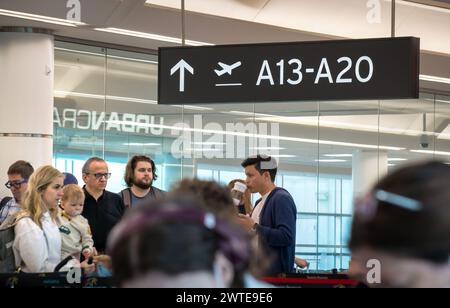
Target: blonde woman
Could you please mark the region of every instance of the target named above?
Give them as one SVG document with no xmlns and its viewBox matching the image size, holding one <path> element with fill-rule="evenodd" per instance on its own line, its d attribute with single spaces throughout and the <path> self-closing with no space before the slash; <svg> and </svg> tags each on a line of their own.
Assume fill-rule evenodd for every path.
<svg viewBox="0 0 450 308">
<path fill-rule="evenodd" d="M 15 227 L 15 237 L 13 247 L 16 266 L 21 268 L 22 272 L 33 273 L 53 272 L 55 268 L 61 261 L 61 238 L 59 230 L 55 220 L 57 213 L 57 204 L 64 194 L 62 190 L 63 186 L 64 176 L 57 170 L 51 166 L 43 166 L 34 172 L 29 180 L 28 187 L 22 205 L 22 211 L 18 214 L 25 217 L 18 221 Z M 93 265 L 88 265 L 84 263 L 80 266 L 92 271 Z"/>
</svg>

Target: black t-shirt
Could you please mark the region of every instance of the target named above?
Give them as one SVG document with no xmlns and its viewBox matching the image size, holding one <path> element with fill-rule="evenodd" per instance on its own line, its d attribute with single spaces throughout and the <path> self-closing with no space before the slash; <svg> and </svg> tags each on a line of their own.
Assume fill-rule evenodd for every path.
<svg viewBox="0 0 450 308">
<path fill-rule="evenodd" d="M 84 186 L 85 198 L 84 208 L 82 214 L 88 221 L 92 231 L 94 244 L 99 253 L 105 251 L 108 236 L 113 227 L 119 222 L 123 215 L 125 210 L 125 207 L 121 198 L 116 194 L 105 190 L 102 196 L 97 201 L 89 194 Z"/>
</svg>

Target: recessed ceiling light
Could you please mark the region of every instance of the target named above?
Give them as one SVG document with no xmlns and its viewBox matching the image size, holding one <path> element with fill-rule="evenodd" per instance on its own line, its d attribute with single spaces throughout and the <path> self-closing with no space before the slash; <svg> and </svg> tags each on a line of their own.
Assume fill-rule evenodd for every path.
<svg viewBox="0 0 450 308">
<path fill-rule="evenodd" d="M 213 108 L 197 106 L 187 105 L 170 105 L 173 107 L 186 109 L 200 111 L 209 111 L 214 110 Z"/>
<path fill-rule="evenodd" d="M 164 167 L 176 167 L 191 168 L 195 168 L 195 166 L 193 165 L 176 164 L 167 164 L 165 163 L 161 165 Z"/>
<path fill-rule="evenodd" d="M 438 155 L 438 156 L 442 155 L 443 156 L 450 156 L 450 152 L 437 151 L 427 150 L 410 150 L 410 152 L 424 154 Z"/>
<path fill-rule="evenodd" d="M 397 162 L 406 161 L 409 159 L 401 158 L 388 158 L 387 161 L 390 162 Z"/>
<path fill-rule="evenodd" d="M 419 78 L 420 80 L 427 81 L 435 82 L 440 83 L 450 84 L 450 78 L 439 77 L 427 75 L 420 75 Z"/>
<path fill-rule="evenodd" d="M 284 150 L 287 148 L 277 147 L 251 147 L 250 149 L 254 150 L 265 151 L 271 151 L 280 150 Z"/>
<path fill-rule="evenodd" d="M 156 143 L 141 143 L 135 142 L 137 143 L 124 143 L 121 145 L 130 146 L 159 146 L 162 144 Z"/>
<path fill-rule="evenodd" d="M 318 145 L 329 145 L 349 147 L 356 148 L 375 149 L 397 151 L 405 150 L 405 148 L 389 146 L 365 144 L 341 142 L 328 140 L 300 138 L 283 136 L 277 136 L 262 134 L 255 134 L 243 132 L 221 130 L 205 129 L 188 127 L 157 124 L 149 123 L 143 123 L 132 121 L 111 120 L 105 122 L 113 124 L 135 125 L 141 127 L 151 127 L 163 129 L 169 129 L 178 131 L 199 132 L 203 133 L 230 136 L 257 138 L 271 140 L 289 141 L 303 143 L 308 143 Z"/>
<path fill-rule="evenodd" d="M 124 101 L 138 103 L 150 104 L 154 105 L 157 104 L 157 100 L 149 100 L 137 98 L 127 97 L 122 97 L 118 96 L 94 94 L 77 92 L 63 91 L 59 90 L 55 90 L 54 92 L 54 96 L 56 97 L 65 98 L 68 96 L 90 98 L 102 100 L 111 100 Z"/>
<path fill-rule="evenodd" d="M 196 145 L 209 145 L 207 146 L 216 145 L 225 145 L 225 143 L 221 142 L 194 142 L 191 144 Z"/>
<path fill-rule="evenodd" d="M 184 152 L 221 152 L 224 150 L 220 149 L 203 148 L 187 148 L 182 151 Z"/>
<path fill-rule="evenodd" d="M 39 15 L 26 13 L 15 11 L 0 9 L 0 15 L 13 17 L 42 22 L 60 25 L 73 27 L 86 25 L 85 23 L 81 22 L 63 19 L 45 16 L 43 15 Z"/>
<path fill-rule="evenodd" d="M 335 157 L 339 158 L 340 156 L 340 158 L 349 157 L 353 157 L 353 155 L 351 154 L 326 154 L 322 156 L 329 157 Z"/>
</svg>

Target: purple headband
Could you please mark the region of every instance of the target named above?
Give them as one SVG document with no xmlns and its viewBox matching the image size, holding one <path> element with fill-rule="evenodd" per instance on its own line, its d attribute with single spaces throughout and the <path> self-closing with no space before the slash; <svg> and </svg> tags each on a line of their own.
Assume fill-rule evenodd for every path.
<svg viewBox="0 0 450 308">
<path fill-rule="evenodd" d="M 135 213 L 118 224 L 112 231 L 108 240 L 108 251 L 112 251 L 119 242 L 124 239 L 145 229 L 149 229 L 154 225 L 162 223 L 172 223 L 176 222 L 185 223 L 192 223 L 202 226 L 218 235 L 219 236 L 218 245 L 221 252 L 238 268 L 245 268 L 249 261 L 250 252 L 248 240 L 243 232 L 235 229 L 229 223 L 218 218 L 211 213 L 205 212 L 200 209 L 190 208 L 182 209 L 168 204 L 161 208 L 153 208 Z"/>
</svg>

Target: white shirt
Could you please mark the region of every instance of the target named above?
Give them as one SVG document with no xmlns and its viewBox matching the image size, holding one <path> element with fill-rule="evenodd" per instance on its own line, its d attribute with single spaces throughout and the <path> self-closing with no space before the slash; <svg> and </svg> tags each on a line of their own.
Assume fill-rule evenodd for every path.
<svg viewBox="0 0 450 308">
<path fill-rule="evenodd" d="M 260 224 L 260 216 L 263 208 L 265 204 L 267 198 L 271 192 L 271 191 L 262 196 L 262 197 L 261 201 L 257 204 L 252 212 L 251 217 L 256 223 Z"/>
<path fill-rule="evenodd" d="M 55 268 L 61 260 L 61 236 L 57 225 L 51 218 L 49 212 L 46 212 L 41 219 L 42 229 L 28 217 L 19 220 L 15 227 L 15 237 L 13 247 L 15 258 L 16 266 L 20 266 L 23 272 L 32 273 L 38 273 L 53 272 Z"/>
</svg>

